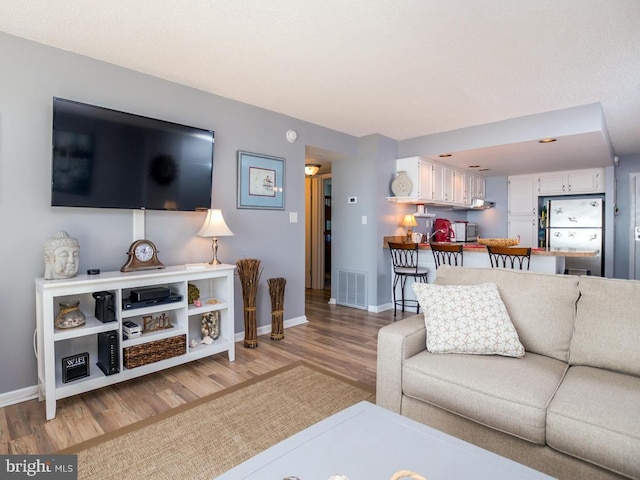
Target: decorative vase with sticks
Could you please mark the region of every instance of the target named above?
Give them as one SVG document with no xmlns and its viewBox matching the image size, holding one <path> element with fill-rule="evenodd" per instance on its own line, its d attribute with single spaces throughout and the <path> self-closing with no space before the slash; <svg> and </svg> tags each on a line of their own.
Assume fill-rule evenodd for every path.
<svg viewBox="0 0 640 480">
<path fill-rule="evenodd" d="M 244 309 L 244 323 L 245 329 L 244 346 L 247 348 L 254 348 L 258 347 L 257 340 L 256 298 L 257 294 L 257 289 L 261 273 L 260 260 L 256 259 L 241 259 L 236 262 L 236 270 L 241 281 Z"/>
<path fill-rule="evenodd" d="M 286 282 L 286 278 L 271 278 L 267 280 L 271 300 L 272 310 L 271 335 L 270 338 L 274 340 L 280 340 L 284 338 L 284 328 L 283 323 L 284 309 L 284 295 Z"/>
</svg>

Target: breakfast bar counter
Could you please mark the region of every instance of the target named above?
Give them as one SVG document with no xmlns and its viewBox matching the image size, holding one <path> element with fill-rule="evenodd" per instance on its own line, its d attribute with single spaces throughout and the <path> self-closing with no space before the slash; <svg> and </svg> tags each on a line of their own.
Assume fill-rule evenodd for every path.
<svg viewBox="0 0 640 480">
<path fill-rule="evenodd" d="M 565 257 L 593 257 L 599 254 L 599 250 L 553 250 L 545 248 L 532 248 L 529 271 L 560 274 L 565 272 Z M 490 260 L 486 247 L 478 243 L 464 243 L 463 248 L 464 254 L 463 261 L 464 267 L 487 268 L 491 268 Z M 430 243 L 419 244 L 420 253 L 419 258 L 420 266 L 426 267 L 429 271 L 428 276 L 431 283 L 436 277 L 436 272 L 434 259 L 430 251 Z M 406 236 L 389 236 L 384 238 L 383 243 L 383 247 L 388 248 L 388 242 L 408 243 Z"/>
</svg>

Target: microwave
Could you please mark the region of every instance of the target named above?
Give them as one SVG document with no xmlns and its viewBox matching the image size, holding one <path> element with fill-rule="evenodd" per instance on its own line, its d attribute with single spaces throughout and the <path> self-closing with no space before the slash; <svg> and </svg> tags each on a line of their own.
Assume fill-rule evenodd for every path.
<svg viewBox="0 0 640 480">
<path fill-rule="evenodd" d="M 477 241 L 478 235 L 478 228 L 477 224 L 465 222 L 454 222 L 452 225 L 455 235 L 454 241 L 459 242 L 473 242 Z"/>
</svg>

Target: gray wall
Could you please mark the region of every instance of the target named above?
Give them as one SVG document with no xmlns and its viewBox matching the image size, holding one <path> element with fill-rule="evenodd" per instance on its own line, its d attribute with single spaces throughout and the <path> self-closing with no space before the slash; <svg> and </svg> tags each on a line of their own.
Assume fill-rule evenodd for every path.
<svg viewBox="0 0 640 480">
<path fill-rule="evenodd" d="M 0 395 L 37 384 L 36 363 L 32 347 L 32 338 L 35 327 L 34 278 L 42 276 L 44 271 L 42 251 L 45 240 L 58 230 L 65 230 L 80 240 L 80 272 L 93 268 L 117 271 L 126 260 L 126 251 L 133 239 L 131 211 L 50 207 L 52 97 L 57 96 L 214 130 L 216 134 L 214 162 L 213 208 L 221 208 L 234 237 L 220 237 L 219 258 L 226 263 L 234 263 L 238 258 L 251 257 L 262 260 L 263 272 L 258 294 L 258 325 L 270 325 L 270 303 L 266 281 L 270 277 L 286 277 L 285 320 L 304 317 L 304 164 L 305 144 L 357 157 L 357 138 L 298 120 L 102 62 L 0 33 L 0 211 L 3 228 L 0 258 L 4 274 L 0 282 L 0 324 L 3 330 L 0 340 L 0 365 L 5 366 L 0 377 Z M 236 153 L 239 149 L 286 158 L 285 211 L 236 209 Z M 211 259 L 211 240 L 194 236 L 204 220 L 204 213 L 146 212 L 146 237 L 154 241 L 160 252 L 160 259 L 166 266 L 205 261 Z M 243 331 L 241 287 L 236 279 L 236 308 L 235 331 Z M 298 141 L 292 144 L 285 139 L 285 132 L 291 128 L 298 131 Z M 298 223 L 289 223 L 289 212 L 298 212 Z M 375 235 L 375 219 L 371 218 L 368 228 Z"/>
<path fill-rule="evenodd" d="M 486 238 L 498 238 L 507 237 L 508 231 L 508 178 L 505 176 L 496 176 L 494 177 L 486 177 L 486 185 L 485 189 L 486 195 L 486 199 L 495 203 L 495 207 L 486 210 L 476 211 L 469 211 L 467 215 L 468 221 L 479 224 L 479 236 Z"/>
<path fill-rule="evenodd" d="M 615 217 L 615 251 L 614 276 L 617 278 L 629 278 L 629 256 L 630 240 L 632 236 L 632 230 L 630 204 L 631 195 L 630 186 L 630 174 L 635 173 L 640 173 L 640 154 L 621 157 L 619 165 L 615 170 L 615 174 L 617 194 L 617 198 L 616 202 L 619 210 Z"/>
</svg>

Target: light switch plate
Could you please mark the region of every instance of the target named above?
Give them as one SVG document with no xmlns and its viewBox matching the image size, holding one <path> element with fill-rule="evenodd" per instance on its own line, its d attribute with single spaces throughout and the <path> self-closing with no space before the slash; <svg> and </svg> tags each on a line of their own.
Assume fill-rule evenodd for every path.
<svg viewBox="0 0 640 480">
<path fill-rule="evenodd" d="M 298 219 L 298 215 L 297 212 L 290 212 L 290 220 L 289 218 L 290 223 L 297 223 Z"/>
</svg>

